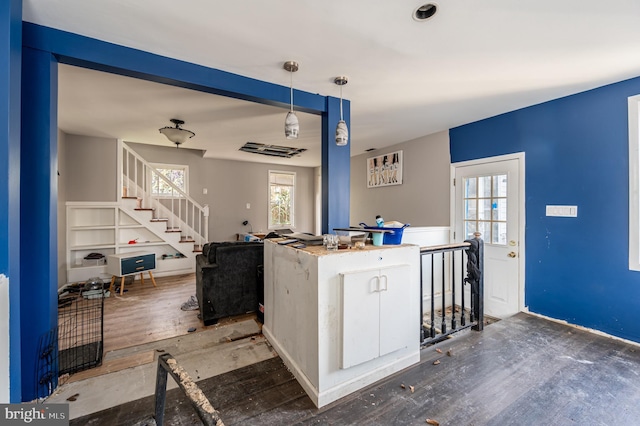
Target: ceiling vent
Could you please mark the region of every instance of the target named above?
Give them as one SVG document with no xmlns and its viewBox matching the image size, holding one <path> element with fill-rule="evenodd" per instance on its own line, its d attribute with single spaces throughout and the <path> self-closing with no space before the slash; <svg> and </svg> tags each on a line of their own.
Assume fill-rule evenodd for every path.
<svg viewBox="0 0 640 426">
<path fill-rule="evenodd" d="M 238 150 L 242 151 L 252 153 L 285 158 L 291 158 L 295 156 L 299 155 L 307 149 L 301 148 L 287 147 L 283 146 L 273 145 L 268 145 L 260 143 L 252 142 L 248 142 Z"/>
</svg>

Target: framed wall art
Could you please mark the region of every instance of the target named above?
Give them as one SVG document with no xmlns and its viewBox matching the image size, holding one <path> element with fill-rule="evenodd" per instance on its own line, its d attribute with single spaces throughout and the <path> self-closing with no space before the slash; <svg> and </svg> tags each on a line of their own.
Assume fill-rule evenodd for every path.
<svg viewBox="0 0 640 426">
<path fill-rule="evenodd" d="M 403 169 L 402 154 L 402 150 L 374 157 L 367 158 L 367 187 L 370 188 L 402 184 Z"/>
</svg>

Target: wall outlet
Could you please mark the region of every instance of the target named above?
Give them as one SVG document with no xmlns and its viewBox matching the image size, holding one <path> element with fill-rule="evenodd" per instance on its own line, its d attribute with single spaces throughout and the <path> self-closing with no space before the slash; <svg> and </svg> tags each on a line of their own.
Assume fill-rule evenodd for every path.
<svg viewBox="0 0 640 426">
<path fill-rule="evenodd" d="M 578 208 L 577 206 L 557 205 L 546 205 L 546 216 L 563 217 L 577 217 L 577 212 Z"/>
<path fill-rule="evenodd" d="M 207 188 L 203 188 L 203 193 L 205 196 L 208 192 L 208 189 Z"/>
<path fill-rule="evenodd" d="M 251 204 L 250 203 L 246 203 L 246 209 L 250 209 L 251 208 Z"/>
</svg>

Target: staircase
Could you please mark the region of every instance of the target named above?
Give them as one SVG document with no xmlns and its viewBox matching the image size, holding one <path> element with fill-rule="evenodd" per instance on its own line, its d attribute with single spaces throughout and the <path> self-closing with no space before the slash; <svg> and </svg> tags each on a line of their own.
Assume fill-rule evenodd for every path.
<svg viewBox="0 0 640 426">
<path fill-rule="evenodd" d="M 160 260 L 174 259 L 189 265 L 191 271 L 195 270 L 195 254 L 202 251 L 202 247 L 208 240 L 208 221 L 209 211 L 208 206 L 202 206 L 149 163 L 127 145 L 122 143 L 121 179 L 123 191 L 120 209 L 140 223 L 145 223 L 148 230 L 176 249 L 176 254 L 165 254 L 159 257 Z"/>
<path fill-rule="evenodd" d="M 118 202 L 67 202 L 67 283 L 82 281 L 94 276 L 109 279 L 105 265 L 87 265 L 84 259 L 88 254 L 98 252 L 106 255 L 139 251 L 156 253 L 156 268 L 154 276 L 175 275 L 195 271 L 195 257 L 208 240 L 208 222 L 209 210 L 207 206 L 201 206 L 129 147 L 122 143 L 118 188 L 123 188 Z M 163 196 L 156 196 L 151 187 L 151 181 L 162 184 Z"/>
</svg>

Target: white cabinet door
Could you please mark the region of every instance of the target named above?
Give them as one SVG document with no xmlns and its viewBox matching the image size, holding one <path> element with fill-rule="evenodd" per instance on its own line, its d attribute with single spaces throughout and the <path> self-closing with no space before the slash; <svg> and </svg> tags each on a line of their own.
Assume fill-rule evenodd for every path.
<svg viewBox="0 0 640 426">
<path fill-rule="evenodd" d="M 381 269 L 380 275 L 380 356 L 405 348 L 415 339 L 420 339 L 416 331 L 419 327 L 420 322 L 419 315 L 410 309 L 410 265 L 402 265 L 396 267 Z"/>
<path fill-rule="evenodd" d="M 379 357 L 379 295 L 378 291 L 379 281 L 379 270 L 365 271 L 342 274 L 343 298 L 342 321 L 343 341 L 341 368 L 347 368 Z"/>
<path fill-rule="evenodd" d="M 403 348 L 407 347 L 414 337 L 419 338 L 416 334 L 414 324 L 419 324 L 418 320 L 411 317 L 414 313 L 409 309 L 410 301 L 410 265 L 399 265 L 381 269 L 342 273 L 342 341 L 343 345 L 342 350 L 341 368 L 346 368 L 363 363 Z"/>
</svg>

